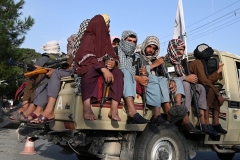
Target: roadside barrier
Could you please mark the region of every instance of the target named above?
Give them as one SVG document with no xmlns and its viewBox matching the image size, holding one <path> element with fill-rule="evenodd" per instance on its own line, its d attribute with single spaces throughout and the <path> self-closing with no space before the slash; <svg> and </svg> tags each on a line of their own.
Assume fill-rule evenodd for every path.
<svg viewBox="0 0 240 160">
<path fill-rule="evenodd" d="M 36 153 L 35 149 L 34 142 L 30 141 L 30 138 L 32 137 L 27 137 L 24 149 L 21 153 L 20 151 L 20 154 L 27 155 L 35 155 Z"/>
</svg>

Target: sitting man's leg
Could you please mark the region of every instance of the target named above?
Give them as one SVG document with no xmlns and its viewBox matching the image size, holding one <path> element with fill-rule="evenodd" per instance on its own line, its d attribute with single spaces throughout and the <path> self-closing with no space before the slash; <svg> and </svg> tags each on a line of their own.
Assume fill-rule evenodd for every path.
<svg viewBox="0 0 240 160">
<path fill-rule="evenodd" d="M 114 68 L 112 71 L 112 73 L 114 77 L 114 81 L 110 86 L 110 91 L 108 96 L 111 100 L 111 109 L 108 115 L 112 120 L 121 121 L 121 119 L 118 114 L 118 106 L 121 100 L 123 91 L 123 75 L 122 71 L 117 68 Z"/>
<path fill-rule="evenodd" d="M 9 117 L 10 120 L 19 121 L 25 120 L 25 119 L 27 120 L 26 116 L 33 112 L 35 109 L 35 107 L 33 103 L 31 102 L 33 102 L 33 98 L 35 93 L 35 89 L 32 89 L 33 84 L 34 80 L 30 79 L 27 82 L 24 92 L 24 94 L 22 100 L 23 101 L 22 104 L 21 109 L 20 107 L 17 111 L 13 112 L 13 115 Z"/>
<path fill-rule="evenodd" d="M 87 73 L 86 73 L 82 76 L 81 83 L 82 98 L 83 104 L 83 113 L 84 119 L 89 120 L 96 120 L 97 118 L 94 114 L 91 108 L 91 103 L 96 102 L 98 97 L 98 82 L 97 84 L 98 78 L 102 75 L 97 71 L 96 71 L 94 66 L 92 66 Z"/>
<path fill-rule="evenodd" d="M 133 75 L 127 70 L 122 70 L 122 71 L 124 75 L 124 84 L 123 95 L 128 108 L 128 119 L 130 123 L 139 124 L 149 123 L 150 121 L 144 118 L 138 113 L 137 112 L 134 106 L 134 99 L 136 95 L 136 82 Z"/>
<path fill-rule="evenodd" d="M 185 111 L 182 110 L 177 112 L 180 112 L 187 113 L 187 111 L 189 111 L 191 103 L 191 99 L 192 97 L 190 92 L 191 92 L 190 84 L 187 82 L 180 83 L 177 79 L 174 79 L 174 82 L 175 80 L 177 86 L 177 90 L 175 94 L 175 101 L 179 104 L 181 104 L 182 95 L 185 95 L 185 101 L 189 103 L 187 104 L 190 106 L 180 106 L 185 108 L 182 109 L 186 110 L 185 109 L 187 110 Z M 194 132 L 196 133 L 201 132 L 197 129 L 196 129 L 190 121 L 188 114 L 184 114 L 186 115 L 183 117 L 181 125 L 183 130 L 185 130 L 189 132 Z M 176 107 L 176 109 L 179 109 L 180 107 Z M 174 112 L 170 112 L 172 113 L 176 112 L 175 110 Z"/>
<path fill-rule="evenodd" d="M 47 88 L 48 101 L 47 105 L 42 113 L 41 113 L 43 117 L 46 117 L 48 119 L 54 119 L 54 112 L 53 114 L 54 107 L 58 94 L 60 90 L 61 84 L 61 78 L 64 77 L 72 75 L 74 71 L 73 69 L 70 69 L 66 70 L 54 70 L 54 71 L 49 80 Z"/>
<path fill-rule="evenodd" d="M 162 85 L 164 85 L 162 80 L 159 80 L 159 78 L 153 75 L 149 75 L 149 82 L 147 86 L 146 101 L 147 104 L 151 106 L 154 106 L 154 115 L 152 119 L 152 122 L 158 125 L 160 125 L 166 123 L 166 121 L 161 115 L 160 111 L 162 98 L 160 98 L 164 95 L 162 94 L 166 94 L 162 87 Z"/>
<path fill-rule="evenodd" d="M 32 122 L 37 123 L 37 120 L 38 116 L 42 114 L 44 109 L 46 105 L 48 100 L 47 93 L 47 88 L 48 84 L 43 84 L 41 85 L 40 83 L 40 86 L 36 88 L 36 91 L 34 96 L 34 100 L 33 102 L 35 106 L 37 106 L 35 110 L 31 113 L 28 114 L 27 117 L 28 115 L 28 120 Z M 31 121 L 32 120 L 34 121 Z"/>
</svg>

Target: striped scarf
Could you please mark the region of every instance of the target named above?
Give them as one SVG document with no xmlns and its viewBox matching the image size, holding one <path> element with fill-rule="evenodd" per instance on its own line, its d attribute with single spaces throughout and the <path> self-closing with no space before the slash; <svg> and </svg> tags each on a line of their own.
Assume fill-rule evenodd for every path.
<svg viewBox="0 0 240 160">
<path fill-rule="evenodd" d="M 76 34 L 72 34 L 67 40 L 68 41 L 67 46 L 67 56 L 72 56 L 74 45 L 74 43 L 76 39 Z"/>
<path fill-rule="evenodd" d="M 181 62 L 183 55 L 179 52 L 178 47 L 185 47 L 185 45 L 183 41 L 179 39 L 172 39 L 171 41 L 170 39 L 167 50 L 167 54 L 165 58 L 171 63 L 173 64 L 176 72 L 179 77 L 184 76 L 185 76 L 185 72 L 183 67 L 181 63 Z"/>
<path fill-rule="evenodd" d="M 88 24 L 90 20 L 91 19 L 87 19 L 83 21 L 80 25 L 79 30 L 75 39 L 75 44 L 74 42 L 72 53 L 74 59 L 75 57 L 75 55 L 79 47 L 80 43 L 80 41 L 83 35 L 85 30 L 87 29 Z"/>
<path fill-rule="evenodd" d="M 141 51 L 140 53 L 144 59 L 144 60 L 148 62 L 148 64 L 152 64 L 152 60 L 157 58 L 157 57 L 159 53 L 160 46 L 159 39 L 155 36 L 148 36 L 144 41 L 141 46 Z M 155 45 L 157 46 L 157 50 L 155 51 L 154 55 L 148 56 L 146 56 L 145 49 L 150 45 Z"/>
<path fill-rule="evenodd" d="M 122 70 L 126 69 L 130 71 L 132 75 L 135 75 L 136 71 L 136 68 L 132 65 L 133 61 L 133 59 L 132 57 L 136 48 L 132 43 L 125 41 L 126 38 L 130 35 L 135 35 L 137 38 L 137 34 L 134 32 L 127 30 L 122 33 L 122 37 L 118 47 L 118 54 L 120 62 L 120 67 L 118 67 Z"/>
<path fill-rule="evenodd" d="M 74 59 L 75 57 L 75 55 L 79 47 L 80 43 L 80 41 L 84 33 L 84 32 L 87 28 L 88 24 L 90 20 L 91 19 L 87 19 L 83 21 L 80 25 L 79 30 L 75 38 L 75 41 L 73 46 L 72 55 Z M 76 74 L 74 74 L 74 78 L 75 84 L 74 93 L 77 95 L 81 95 L 81 77 L 80 77 Z M 74 63 L 76 62 L 73 62 L 72 65 L 73 69 L 74 67 Z"/>
</svg>

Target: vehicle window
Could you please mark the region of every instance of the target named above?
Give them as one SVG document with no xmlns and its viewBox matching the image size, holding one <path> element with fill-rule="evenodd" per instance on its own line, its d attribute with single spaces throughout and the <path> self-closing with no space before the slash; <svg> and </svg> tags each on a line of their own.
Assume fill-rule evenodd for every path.
<svg viewBox="0 0 240 160">
<path fill-rule="evenodd" d="M 238 75 L 238 79 L 240 79 L 240 62 L 236 62 L 237 73 Z"/>
</svg>

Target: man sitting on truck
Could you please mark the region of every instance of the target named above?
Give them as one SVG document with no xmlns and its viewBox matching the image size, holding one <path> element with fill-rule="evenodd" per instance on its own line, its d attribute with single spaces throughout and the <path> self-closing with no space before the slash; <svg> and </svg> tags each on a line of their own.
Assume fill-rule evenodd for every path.
<svg viewBox="0 0 240 160">
<path fill-rule="evenodd" d="M 112 120 L 119 121 L 121 120 L 118 114 L 118 106 L 120 102 L 122 96 L 123 88 L 123 73 L 117 68 L 118 64 L 118 56 L 114 52 L 111 42 L 109 33 L 110 21 L 110 17 L 105 14 L 94 16 L 90 21 L 86 30 L 81 40 L 81 43 L 75 57 L 75 71 L 78 75 L 82 77 L 81 82 L 81 87 L 83 106 L 83 113 L 84 119 L 89 120 L 93 120 L 97 119 L 93 112 L 91 108 L 91 103 L 94 103 L 98 101 L 98 89 L 97 82 L 98 78 L 103 76 L 106 83 L 110 84 L 110 88 L 108 97 L 111 101 L 111 109 L 108 115 Z M 111 57 L 110 60 L 105 61 L 105 57 Z"/>
<path fill-rule="evenodd" d="M 54 70 L 50 76 L 49 74 L 50 77 L 47 88 L 46 88 L 45 92 L 40 94 L 45 94 L 48 96 L 47 103 L 47 104 L 43 112 L 42 111 L 38 112 L 38 111 L 33 112 L 33 113 L 38 115 L 39 116 L 30 122 L 32 122 L 36 124 L 48 123 L 54 119 L 54 114 L 53 112 L 55 103 L 60 89 L 61 83 L 61 79 L 62 77 L 71 76 L 74 72 L 73 59 L 80 43 L 83 34 L 87 27 L 90 20 L 91 19 L 85 19 L 80 25 L 80 27 L 77 35 L 74 34 L 70 36 L 67 40 L 68 41 L 67 46 L 67 52 L 69 68 L 68 69 L 64 69 Z"/>
<path fill-rule="evenodd" d="M 138 81 L 141 85 L 146 86 L 147 86 L 148 82 L 148 77 L 146 76 L 137 76 L 136 73 L 136 69 L 134 65 L 133 64 L 133 57 L 137 42 L 137 35 L 135 32 L 128 30 L 124 31 L 123 31 L 121 39 L 118 48 L 117 46 L 117 51 L 114 51 L 118 54 L 120 61 L 120 68 L 124 75 L 124 83 L 123 96 L 127 105 L 128 109 L 128 123 L 137 124 L 142 124 L 149 123 L 150 121 L 142 117 L 136 110 L 134 106 L 134 99 L 136 95 L 136 81 Z"/>
<path fill-rule="evenodd" d="M 211 58 L 214 52 L 214 50 L 206 44 L 199 44 L 194 51 L 195 60 L 189 64 L 190 70 L 193 74 L 197 75 L 198 79 L 198 82 L 205 86 L 207 95 L 207 109 L 205 114 L 205 120 L 206 124 L 217 132 L 220 133 L 225 134 L 228 132 L 222 128 L 221 124 L 219 124 L 219 120 L 220 106 L 224 103 L 224 99 L 221 95 L 219 91 L 213 84 L 213 83 L 222 78 L 221 71 L 222 73 L 223 65 L 225 64 L 219 64 L 219 69 L 210 75 L 207 75 L 207 68 L 206 70 L 203 64 L 207 64 L 207 60 Z M 213 110 L 213 118 L 212 125 L 209 124 L 209 109 Z"/>
<path fill-rule="evenodd" d="M 142 75 L 147 74 L 149 79 L 149 82 L 146 88 L 146 104 L 151 105 L 149 106 L 154 106 L 154 115 L 151 121 L 158 125 L 159 125 L 166 122 L 165 121 L 161 115 L 160 112 L 161 103 L 165 104 L 164 105 L 164 109 L 167 109 L 166 114 L 168 115 L 167 117 L 169 121 L 170 117 L 168 114 L 169 100 L 169 88 L 170 88 L 172 92 L 176 93 L 175 97 L 177 102 L 176 105 L 181 105 L 181 99 L 183 94 L 184 96 L 184 91 L 181 82 L 179 81 L 180 83 L 176 85 L 176 82 L 172 80 L 171 79 L 168 83 L 168 79 L 162 76 L 158 76 L 157 67 L 164 63 L 164 60 L 160 58 L 158 60 L 157 57 L 159 55 L 160 45 L 159 40 L 157 37 L 153 36 L 148 36 L 144 41 L 141 46 L 139 50 L 139 52 L 135 53 L 135 55 L 136 59 L 140 58 L 141 65 L 140 72 Z"/>
<path fill-rule="evenodd" d="M 193 93 L 191 89 L 190 84 L 191 83 L 195 84 L 196 88 L 198 94 L 196 95 L 198 98 L 198 106 L 200 110 L 200 114 L 203 116 L 200 116 L 200 122 L 202 125 L 202 131 L 212 136 L 216 136 L 217 132 L 209 127 L 209 126 L 207 122 L 204 118 L 206 115 L 206 106 L 207 108 L 206 99 L 206 95 L 204 87 L 200 84 L 196 83 L 198 82 L 198 78 L 195 74 L 191 74 L 187 76 L 186 77 L 185 71 L 181 63 L 182 58 L 183 58 L 185 47 L 185 45 L 183 41 L 179 39 L 173 39 L 169 41 L 167 52 L 166 59 L 170 64 L 174 66 L 175 70 L 175 74 L 172 76 L 176 76 L 180 78 L 179 79 L 183 81 L 184 91 L 185 89 L 185 104 L 189 111 L 190 109 Z M 199 125 L 197 125 L 197 128 L 199 128 Z M 186 127 L 188 126 L 184 126 L 184 128 Z"/>
<path fill-rule="evenodd" d="M 24 121 L 24 122 L 28 121 L 28 117 L 36 108 L 36 107 L 33 102 L 39 96 L 35 94 L 35 93 L 38 88 L 39 87 L 34 87 L 35 85 L 40 83 L 43 79 L 43 76 L 46 74 L 40 74 L 33 76 L 29 77 L 26 87 L 24 91 L 22 106 L 21 108 L 14 112 L 12 116 L 10 116 L 10 120 L 17 121 Z M 54 57 L 60 57 L 59 55 L 61 54 L 58 42 L 54 40 L 52 41 L 48 41 L 43 47 L 43 48 L 45 52 L 35 63 L 34 65 L 36 68 L 36 70 L 42 68 L 45 64 L 54 59 Z M 36 116 L 32 115 L 34 119 Z M 41 98 L 39 98 L 40 100 L 41 102 Z M 51 56 L 52 58 L 49 57 Z"/>
<path fill-rule="evenodd" d="M 175 105 L 174 107 L 178 107 L 179 116 L 181 114 L 182 114 L 182 120 L 183 118 L 182 125 L 185 126 L 189 126 L 183 128 L 189 132 L 199 132 L 191 123 L 187 114 L 187 110 L 185 106 L 181 106 L 182 98 L 182 96 L 186 97 L 185 96 L 183 85 L 181 81 L 177 78 L 169 79 L 163 75 L 160 75 L 159 69 L 160 70 L 161 68 L 162 72 L 166 72 L 167 71 L 163 71 L 163 66 L 162 68 L 159 66 L 164 65 L 164 59 L 162 58 L 156 58 L 159 54 L 160 44 L 158 38 L 154 36 L 148 36 L 145 40 L 141 46 L 141 50 L 140 55 L 141 58 L 145 67 L 140 69 L 142 70 L 141 71 L 145 69 L 146 67 L 148 74 L 149 72 L 149 82 L 147 86 L 147 99 L 146 97 L 147 104 L 154 106 L 154 113 L 153 122 L 158 123 L 156 124 L 161 124 L 163 121 L 160 115 L 160 111 L 161 103 L 163 103 L 164 108 L 166 112 L 168 115 L 169 120 L 171 115 L 168 114 L 170 108 L 170 102 L 169 104 L 170 99 L 169 95 L 171 91 L 174 97 Z M 181 112 L 185 112 L 186 113 L 179 113 Z M 169 73 L 165 73 L 163 74 L 167 74 Z"/>
</svg>

